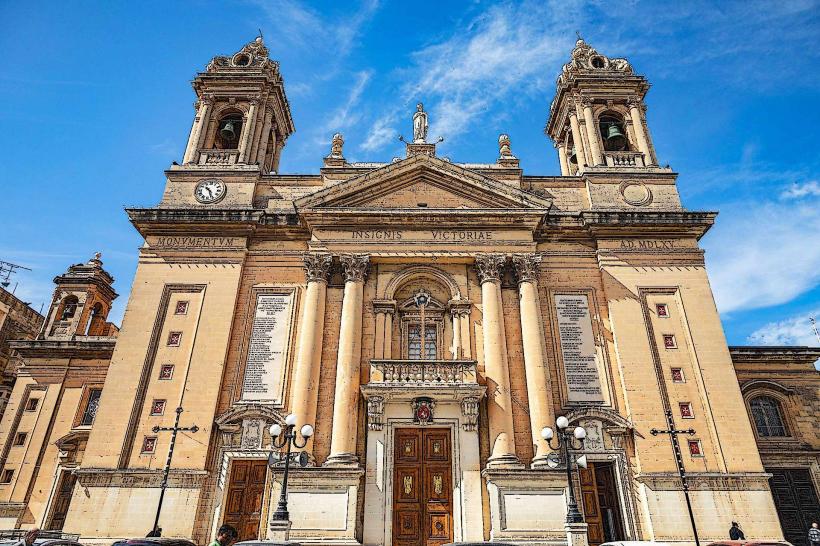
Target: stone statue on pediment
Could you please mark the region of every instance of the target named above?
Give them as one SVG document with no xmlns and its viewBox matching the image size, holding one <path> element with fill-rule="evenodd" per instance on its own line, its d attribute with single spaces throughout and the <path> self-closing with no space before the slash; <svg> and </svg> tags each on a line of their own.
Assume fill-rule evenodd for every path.
<svg viewBox="0 0 820 546">
<path fill-rule="evenodd" d="M 417 110 L 413 116 L 413 143 L 425 143 L 428 131 L 428 117 L 426 112 L 424 112 L 422 103 L 417 103 Z"/>
</svg>

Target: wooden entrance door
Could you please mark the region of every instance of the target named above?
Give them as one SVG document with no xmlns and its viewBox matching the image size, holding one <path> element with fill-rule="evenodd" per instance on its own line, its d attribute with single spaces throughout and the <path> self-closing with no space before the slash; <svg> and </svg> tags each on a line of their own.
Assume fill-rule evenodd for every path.
<svg viewBox="0 0 820 546">
<path fill-rule="evenodd" d="M 813 521 L 820 521 L 820 504 L 808 470 L 798 469 L 765 469 L 772 474 L 770 485 L 776 509 L 778 514 L 785 539 L 796 546 L 808 546 L 807 532 Z"/>
<path fill-rule="evenodd" d="M 248 460 L 234 459 L 231 466 L 226 506 L 225 510 L 224 523 L 232 525 L 237 529 L 240 541 L 245 540 L 255 540 L 260 538 L 259 530 L 267 467 L 267 460 Z"/>
<path fill-rule="evenodd" d="M 624 537 L 619 500 L 614 472 L 613 463 L 589 463 L 589 467 L 585 469 L 579 469 L 579 474 L 581 486 L 581 498 L 585 520 L 588 525 L 588 538 L 591 546 L 596 546 L 604 542 L 625 540 Z"/>
<path fill-rule="evenodd" d="M 394 450 L 392 535 L 394 546 L 437 546 L 453 541 L 451 436 L 449 429 L 424 428 L 420 429 L 396 429 Z"/>
<path fill-rule="evenodd" d="M 64 525 L 66 516 L 70 505 L 75 484 L 77 479 L 75 475 L 63 469 L 54 500 L 50 521 L 47 527 L 48 530 L 62 530 Z"/>
</svg>

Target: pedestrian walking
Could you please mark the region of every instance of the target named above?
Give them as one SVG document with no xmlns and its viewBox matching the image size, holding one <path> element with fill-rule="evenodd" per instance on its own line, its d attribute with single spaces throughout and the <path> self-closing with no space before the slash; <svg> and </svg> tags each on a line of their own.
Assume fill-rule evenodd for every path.
<svg viewBox="0 0 820 546">
<path fill-rule="evenodd" d="M 729 536 L 731 540 L 746 540 L 745 536 L 743 532 L 739 527 L 738 523 L 732 520 L 731 526 L 729 532 Z"/>
<path fill-rule="evenodd" d="M 810 546 L 820 546 L 820 529 L 817 522 L 813 522 L 808 532 L 808 540 Z"/>
<path fill-rule="evenodd" d="M 230 546 L 238 539 L 238 532 L 233 526 L 226 524 L 218 528 L 216 539 L 208 546 Z"/>
</svg>

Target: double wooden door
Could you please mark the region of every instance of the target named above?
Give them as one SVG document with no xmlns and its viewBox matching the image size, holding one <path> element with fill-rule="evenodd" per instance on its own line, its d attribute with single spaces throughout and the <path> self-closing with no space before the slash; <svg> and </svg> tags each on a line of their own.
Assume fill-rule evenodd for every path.
<svg viewBox="0 0 820 546">
<path fill-rule="evenodd" d="M 452 461 L 450 429 L 424 428 L 411 429 L 397 429 L 395 433 L 395 449 L 394 453 L 392 534 L 394 546 L 437 546 L 453 541 Z"/>
<path fill-rule="evenodd" d="M 236 459 L 232 461 L 228 486 L 224 522 L 233 526 L 237 529 L 240 541 L 247 540 L 256 540 L 260 538 L 260 522 L 267 469 L 267 460 L 248 460 Z"/>
<path fill-rule="evenodd" d="M 770 469 L 765 469 L 771 473 L 770 486 L 785 539 L 796 546 L 808 546 L 807 534 L 812 522 L 820 521 L 820 503 L 811 478 L 810 471 L 802 469 Z"/>
<path fill-rule="evenodd" d="M 604 542 L 620 541 L 625 539 L 623 529 L 615 476 L 612 463 L 589 463 L 588 469 L 579 468 L 579 475 L 581 487 L 581 498 L 585 521 L 588 525 L 588 538 L 590 546 L 596 546 Z"/>
</svg>

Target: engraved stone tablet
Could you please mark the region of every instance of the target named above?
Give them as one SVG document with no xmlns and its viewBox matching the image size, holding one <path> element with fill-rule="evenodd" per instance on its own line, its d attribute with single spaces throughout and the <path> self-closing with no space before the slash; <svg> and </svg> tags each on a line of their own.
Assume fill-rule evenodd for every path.
<svg viewBox="0 0 820 546">
<path fill-rule="evenodd" d="M 596 350 L 587 295 L 573 294 L 571 295 L 555 295 L 559 332 L 568 392 L 568 402 L 602 403 L 603 399 L 596 357 Z"/>
<path fill-rule="evenodd" d="M 293 294 L 258 294 L 255 313 L 249 344 L 243 387 L 243 400 L 278 403 L 282 401 L 283 382 L 291 325 Z"/>
</svg>

